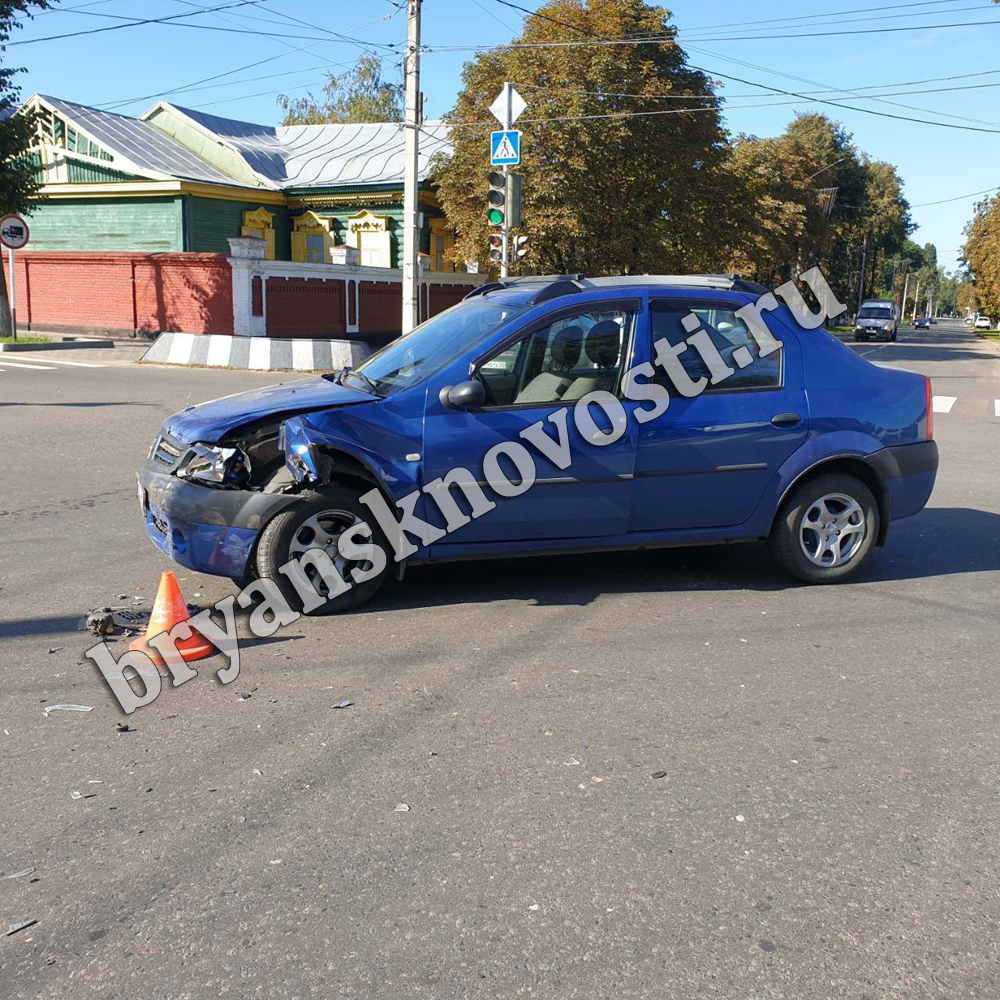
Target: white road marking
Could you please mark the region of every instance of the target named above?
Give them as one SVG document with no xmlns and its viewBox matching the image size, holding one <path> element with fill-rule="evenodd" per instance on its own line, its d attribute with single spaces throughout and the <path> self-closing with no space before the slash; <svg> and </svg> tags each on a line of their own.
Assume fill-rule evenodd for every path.
<svg viewBox="0 0 1000 1000">
<path fill-rule="evenodd" d="M 62 365 L 75 367 L 96 368 L 105 367 L 101 364 L 80 362 L 76 361 L 51 359 L 47 357 L 40 359 L 36 359 L 34 355 L 27 355 L 9 352 L 2 352 L 1 360 L 5 361 L 9 358 L 15 361 L 38 360 L 43 360 L 47 363 L 53 365 Z"/>
<path fill-rule="evenodd" d="M 34 364 L 23 362 L 8 362 L 5 358 L 4 363 L 5 367 L 14 368 L 21 368 L 41 370 L 57 370 L 54 366 Z"/>
<path fill-rule="evenodd" d="M 957 397 L 935 395 L 932 398 L 932 410 L 936 413 L 949 413 L 957 401 Z"/>
<path fill-rule="evenodd" d="M 995 416 L 1000 417 L 1000 399 L 995 399 L 994 404 Z"/>
</svg>

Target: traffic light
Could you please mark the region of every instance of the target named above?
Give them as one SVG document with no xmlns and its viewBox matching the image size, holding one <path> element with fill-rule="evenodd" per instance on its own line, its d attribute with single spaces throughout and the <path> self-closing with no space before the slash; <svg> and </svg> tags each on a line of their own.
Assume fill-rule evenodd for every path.
<svg viewBox="0 0 1000 1000">
<path fill-rule="evenodd" d="M 504 174 L 499 171 L 491 171 L 488 175 L 489 190 L 488 197 L 487 219 L 490 225 L 512 228 L 521 226 L 522 180 L 521 175 L 513 173 Z"/>
<path fill-rule="evenodd" d="M 513 243 L 513 248 L 512 261 L 516 263 L 521 262 L 527 254 L 529 249 L 528 244 L 528 236 L 520 235 L 514 238 Z"/>
<path fill-rule="evenodd" d="M 501 235 L 497 234 L 492 234 L 489 238 L 490 252 L 490 258 L 493 262 L 500 263 L 503 257 L 503 239 Z"/>
<path fill-rule="evenodd" d="M 497 226 L 504 226 L 506 219 L 506 177 L 501 171 L 492 171 L 487 175 L 489 184 L 487 218 L 490 225 Z"/>
</svg>

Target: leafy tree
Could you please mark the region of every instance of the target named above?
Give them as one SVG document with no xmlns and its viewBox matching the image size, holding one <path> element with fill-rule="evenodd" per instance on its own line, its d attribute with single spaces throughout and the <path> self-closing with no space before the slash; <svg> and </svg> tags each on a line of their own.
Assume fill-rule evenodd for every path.
<svg viewBox="0 0 1000 1000">
<path fill-rule="evenodd" d="M 507 80 L 511 81 L 529 104 L 519 124 L 525 134 L 519 171 L 523 178 L 524 232 L 529 238 L 531 268 L 540 272 L 584 272 L 591 274 L 717 269 L 729 243 L 734 195 L 722 171 L 729 147 L 716 110 L 641 116 L 632 113 L 712 105 L 712 81 L 686 65 L 685 55 L 673 39 L 666 9 L 634 0 L 551 0 L 527 19 L 518 43 L 569 42 L 653 35 L 671 39 L 659 45 L 619 46 L 578 44 L 541 47 L 502 47 L 481 54 L 463 68 L 463 89 L 447 119 L 452 125 L 453 155 L 435 163 L 434 175 L 445 212 L 459 233 L 452 259 L 487 263 L 489 226 L 485 216 L 491 115 L 488 109 Z M 657 99 L 665 95 L 692 95 L 691 103 Z"/>
<path fill-rule="evenodd" d="M 284 113 L 283 125 L 302 125 L 332 123 L 358 123 L 401 122 L 403 118 L 405 87 L 382 80 L 380 59 L 371 55 L 362 55 L 353 69 L 339 75 L 330 74 L 324 89 L 325 97 L 319 101 L 310 94 L 306 97 L 294 99 L 284 94 L 278 98 L 278 103 Z"/>
<path fill-rule="evenodd" d="M 0 68 L 0 214 L 20 214 L 29 212 L 40 186 L 40 179 L 25 154 L 34 141 L 36 122 L 33 114 L 15 113 L 20 103 L 20 89 L 15 82 L 15 76 L 21 69 L 3 65 Z M 47 0 L 0 0 L 0 54 L 4 53 L 12 30 L 22 27 L 23 21 L 32 16 L 32 8 L 45 9 L 49 6 Z M 11 317 L 5 275 L 0 265 L 0 337 L 11 336 Z"/>
<path fill-rule="evenodd" d="M 975 283 L 975 292 L 982 310 L 994 319 L 1000 315 L 1000 194 L 976 203 L 973 217 L 965 229 L 966 241 L 963 250 L 963 258 Z"/>
<path fill-rule="evenodd" d="M 866 295 L 883 282 L 892 284 L 892 266 L 884 279 L 885 263 L 891 260 L 912 227 L 894 166 L 872 160 L 856 149 L 845 129 L 822 114 L 798 114 L 781 136 L 770 139 L 740 136 L 728 165 L 742 209 L 736 229 L 731 268 L 771 286 L 817 263 L 845 302 L 855 302 L 862 279 Z M 865 244 L 865 276 L 859 275 L 863 248 Z"/>
</svg>

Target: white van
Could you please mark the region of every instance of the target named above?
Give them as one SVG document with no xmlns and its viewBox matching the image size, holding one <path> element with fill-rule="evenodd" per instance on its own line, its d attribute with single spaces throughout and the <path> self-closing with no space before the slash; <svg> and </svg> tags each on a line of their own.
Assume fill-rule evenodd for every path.
<svg viewBox="0 0 1000 1000">
<path fill-rule="evenodd" d="M 894 342 L 897 338 L 899 312 L 897 304 L 892 300 L 865 300 L 858 311 L 854 333 L 854 341 L 861 341 L 873 338 Z"/>
</svg>

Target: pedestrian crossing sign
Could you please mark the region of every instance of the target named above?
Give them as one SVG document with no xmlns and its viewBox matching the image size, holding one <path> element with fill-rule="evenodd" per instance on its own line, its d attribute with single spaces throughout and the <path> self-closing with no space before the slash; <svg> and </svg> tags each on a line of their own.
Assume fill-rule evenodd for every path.
<svg viewBox="0 0 1000 1000">
<path fill-rule="evenodd" d="M 521 141 L 521 132 L 516 130 L 491 131 L 491 166 L 509 166 L 518 165 L 520 161 Z"/>
</svg>

